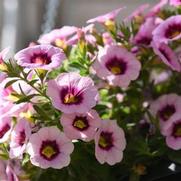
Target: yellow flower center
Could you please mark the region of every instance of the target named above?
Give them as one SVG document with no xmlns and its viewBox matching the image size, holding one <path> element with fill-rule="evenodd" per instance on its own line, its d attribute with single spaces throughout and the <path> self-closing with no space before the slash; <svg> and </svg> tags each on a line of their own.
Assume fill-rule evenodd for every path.
<svg viewBox="0 0 181 181">
<path fill-rule="evenodd" d="M 38 56 L 34 59 L 34 63 L 42 65 L 47 64 L 48 60 L 47 59 L 40 56 Z"/>
<path fill-rule="evenodd" d="M 11 94 L 7 97 L 8 100 L 13 101 L 15 102 L 19 100 L 18 97 L 15 96 Z"/>
<path fill-rule="evenodd" d="M 67 94 L 64 98 L 64 102 L 65 104 L 76 103 L 78 101 L 77 97 L 72 94 Z"/>
<path fill-rule="evenodd" d="M 54 45 L 60 48 L 65 49 L 66 49 L 67 46 L 64 40 L 58 39 L 57 38 L 54 42 Z"/>
<path fill-rule="evenodd" d="M 179 137 L 181 136 L 181 126 L 180 126 L 176 128 L 175 135 Z"/>
<path fill-rule="evenodd" d="M 0 70 L 5 71 L 3 70 L 7 70 L 7 66 L 3 63 L 0 63 Z"/>
<path fill-rule="evenodd" d="M 111 72 L 114 74 L 121 74 L 121 68 L 116 66 L 112 66 L 114 67 L 111 67 Z"/>
<path fill-rule="evenodd" d="M 83 129 L 88 126 L 83 122 L 85 121 L 82 120 L 78 120 L 74 122 L 73 126 L 77 127 L 78 128 Z"/>
<path fill-rule="evenodd" d="M 115 28 L 115 22 L 111 20 L 106 20 L 108 21 L 105 21 L 104 25 L 105 23 L 105 25 L 108 29 L 113 31 Z"/>
<path fill-rule="evenodd" d="M 29 110 L 25 112 L 22 112 L 18 115 L 22 118 L 26 118 L 28 121 L 32 122 L 33 121 L 32 114 L 30 110 Z"/>
<path fill-rule="evenodd" d="M 141 24 L 144 22 L 144 17 L 140 15 L 136 15 L 138 16 L 135 16 L 135 19 L 136 23 Z"/>
<path fill-rule="evenodd" d="M 99 145 L 104 148 L 107 148 L 105 147 L 109 146 L 109 144 L 105 138 L 106 137 L 100 136 L 99 141 Z"/>
<path fill-rule="evenodd" d="M 42 151 L 42 154 L 46 156 L 47 158 L 51 158 L 54 154 L 56 154 L 55 150 L 50 146 L 46 146 Z"/>
<path fill-rule="evenodd" d="M 176 37 L 181 33 L 180 31 L 173 31 L 171 35 L 170 34 L 169 38 L 172 39 Z"/>
<path fill-rule="evenodd" d="M 106 20 L 105 23 L 106 26 L 109 26 L 112 25 L 110 26 L 115 25 L 115 22 L 111 20 Z"/>
</svg>

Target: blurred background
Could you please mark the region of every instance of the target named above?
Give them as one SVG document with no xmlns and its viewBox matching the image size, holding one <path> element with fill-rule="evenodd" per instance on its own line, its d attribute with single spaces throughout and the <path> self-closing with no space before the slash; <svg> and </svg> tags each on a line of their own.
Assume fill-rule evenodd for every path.
<svg viewBox="0 0 181 181">
<path fill-rule="evenodd" d="M 6 47 L 11 47 L 11 51 L 15 52 L 19 50 L 28 46 L 29 42 L 37 40 L 40 35 L 51 30 L 51 29 L 58 28 L 65 25 L 72 25 L 80 27 L 86 25 L 86 21 L 89 19 L 108 12 L 114 9 L 118 8 L 122 6 L 127 6 L 127 9 L 120 13 L 120 17 L 123 18 L 128 15 L 141 4 L 148 3 L 153 6 L 153 5 L 160 1 L 158 0 L 0 0 L 0 44 L 1 50 Z"/>
</svg>

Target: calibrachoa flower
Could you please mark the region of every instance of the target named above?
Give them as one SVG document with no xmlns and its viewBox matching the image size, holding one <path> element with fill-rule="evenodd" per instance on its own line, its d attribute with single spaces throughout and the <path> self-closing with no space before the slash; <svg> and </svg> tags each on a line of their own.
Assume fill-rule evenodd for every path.
<svg viewBox="0 0 181 181">
<path fill-rule="evenodd" d="M 4 66 L 5 59 L 6 59 L 10 48 L 9 47 L 4 49 L 0 52 L 0 70 L 5 70 L 6 68 L 5 64 Z M 5 73 L 4 73 L 5 75 L 7 74 Z M 1 73 L 1 72 L 0 71 L 0 73 Z M 0 77 L 0 79 L 1 79 L 1 78 Z M 1 81 L 0 80 L 0 82 L 1 82 Z"/>
<path fill-rule="evenodd" d="M 0 96 L 1 102 L 4 101 L 2 102 L 7 101 L 13 101 L 11 95 L 13 91 L 13 89 L 11 85 L 6 87 L 5 86 L 8 82 L 9 81 L 13 79 L 6 78 L 5 79 L 4 78 L 0 84 Z"/>
<path fill-rule="evenodd" d="M 19 181 L 19 180 L 15 172 L 11 166 L 10 165 L 9 163 L 6 168 L 7 181 Z"/>
<path fill-rule="evenodd" d="M 0 102 L 0 112 L 2 117 L 10 116 L 10 114 L 13 118 L 13 116 L 16 117 L 24 117 L 26 113 L 30 113 L 31 112 L 26 109 L 31 106 L 30 105 L 30 104 L 27 103 L 15 104 L 8 102 L 4 102 L 3 104 L 2 102 L 2 106 Z"/>
<path fill-rule="evenodd" d="M 102 37 L 104 45 L 110 45 L 114 43 L 115 43 L 112 37 L 111 37 L 110 33 L 106 32 L 102 34 Z"/>
<path fill-rule="evenodd" d="M 156 19 L 154 18 L 147 18 L 144 23 L 140 26 L 138 33 L 136 35 L 133 40 L 134 43 L 140 45 L 138 44 L 145 45 L 150 45 L 150 44 L 152 40 L 152 33 L 154 29 L 155 29 L 157 25 L 156 24 Z"/>
<path fill-rule="evenodd" d="M 84 113 L 88 111 L 93 107 L 95 106 L 98 100 L 98 93 L 97 89 L 94 85 L 94 83 L 92 79 L 88 77 L 82 77 L 77 73 L 62 73 L 54 80 L 50 80 L 48 83 L 47 95 L 51 97 L 52 101 L 54 107 L 66 113 Z"/>
<path fill-rule="evenodd" d="M 22 91 L 27 95 L 29 95 L 31 93 L 35 93 L 36 91 L 29 85 L 24 81 L 23 80 L 19 80 L 16 79 L 18 78 L 7 78 L 3 80 L 0 84 L 0 98 L 2 95 L 2 98 L 13 102 L 14 101 L 18 100 L 17 99 L 14 95 L 13 97 L 12 94 L 15 93 L 21 94 L 22 92 Z M 12 80 L 16 80 L 14 83 L 7 87 L 6 84 L 11 81 L 14 81 Z"/>
<path fill-rule="evenodd" d="M 154 69 L 151 73 L 150 78 L 150 82 L 151 80 L 154 84 L 155 85 L 165 82 L 169 80 L 172 74 L 171 71 L 165 71 L 159 72 L 161 71 L 154 71 Z"/>
<path fill-rule="evenodd" d="M 110 84 L 115 86 L 126 87 L 130 84 L 131 80 L 134 80 L 138 78 L 141 67 L 140 63 L 133 54 L 129 52 L 124 48 L 120 47 L 116 45 L 108 45 L 103 48 L 99 50 L 97 60 L 94 62 L 93 67 L 96 72 L 97 76 L 103 79 L 107 79 Z"/>
<path fill-rule="evenodd" d="M 165 130 L 166 142 L 169 147 L 175 150 L 180 150 L 181 148 L 181 115 L 179 114 L 177 114 L 172 117 L 167 125 Z"/>
<path fill-rule="evenodd" d="M 26 174 L 22 167 L 21 162 L 20 160 L 16 159 L 13 159 L 6 161 L 6 174 L 8 179 L 6 180 L 9 181 L 30 181 L 29 178 L 29 173 Z"/>
<path fill-rule="evenodd" d="M 28 145 L 27 150 L 30 155 L 30 159 L 32 164 L 40 167 L 45 169 L 46 168 L 52 167 L 53 168 L 60 169 L 69 165 L 70 161 L 70 155 L 73 151 L 74 147 L 71 141 L 56 127 L 52 126 L 53 127 L 47 127 L 41 128 L 38 132 L 31 135 Z"/>
<path fill-rule="evenodd" d="M 120 7 L 122 8 L 117 9 L 103 15 L 101 15 L 95 18 L 88 20 L 87 23 L 95 23 L 96 22 L 104 24 L 105 23 L 106 25 L 106 22 L 110 21 L 114 21 L 116 17 L 117 17 L 121 10 L 125 9 L 125 7 Z"/>
<path fill-rule="evenodd" d="M 3 72 L 0 72 L 0 84 L 7 76 L 7 74 Z"/>
<path fill-rule="evenodd" d="M 145 12 L 146 8 L 147 10 L 150 5 L 146 3 L 147 4 L 144 4 L 140 6 L 134 11 L 133 10 L 133 14 L 132 12 L 130 16 L 129 14 L 128 18 L 127 16 L 124 21 L 126 22 L 130 20 L 137 19 L 141 19 L 142 20 L 144 16 L 143 17 L 144 10 Z"/>
<path fill-rule="evenodd" d="M 94 136 L 97 130 L 100 126 L 101 121 L 99 116 L 97 112 L 94 110 L 89 110 L 91 111 L 81 114 L 80 113 L 66 114 L 64 113 L 61 117 L 61 124 L 63 127 L 64 131 L 67 136 L 68 137 L 73 140 L 74 139 L 81 139 L 85 141 L 89 141 L 95 138 L 94 137 Z"/>
<path fill-rule="evenodd" d="M 99 180 L 128 178 L 128 172 L 131 180 L 133 175 L 137 175 L 138 180 L 147 179 L 146 175 L 142 177 L 157 162 L 148 157 L 154 153 L 154 158 L 168 158 L 176 164 L 180 156 L 177 150 L 181 150 L 181 74 L 181 1 L 173 0 L 160 0 L 156 5 L 148 9 L 149 4 L 143 4 L 121 22 L 115 21 L 122 8 L 117 9 L 104 15 L 89 20 L 88 25 L 83 27 L 65 26 L 59 29 L 55 29 L 41 36 L 38 41 L 30 43 L 28 47 L 20 51 L 12 58 L 6 57 L 8 49 L 3 50 L 0 55 L 0 181 L 29 181 L 30 179 L 41 180 L 46 177 L 52 181 L 61 179 L 84 180 L 98 178 Z M 87 174 L 85 164 L 94 167 L 96 163 L 113 165 L 122 161 L 124 152 L 124 159 L 119 167 L 107 167 L 100 172 L 95 168 L 91 169 L 91 174 Z M 92 150 L 95 142 L 95 159 L 92 159 Z M 67 166 L 60 174 L 52 169 L 60 169 Z M 75 153 L 71 155 L 74 149 L 73 141 L 76 145 Z M 102 30 L 95 26 L 98 22 Z M 128 159 L 130 154 L 133 159 Z M 168 9 L 166 5 L 172 5 Z M 42 172 L 42 168 L 47 169 Z M 129 143 L 127 147 L 125 142 Z M 149 162 L 144 162 L 149 159 Z"/>
<path fill-rule="evenodd" d="M 21 177 L 24 172 L 21 167 L 20 162 L 16 160 L 12 160 L 4 161 L 0 160 L 0 180 L 3 181 L 20 181 L 19 177 Z M 30 181 L 24 177 L 23 180 L 26 181 Z"/>
<path fill-rule="evenodd" d="M 102 124 L 95 136 L 95 155 L 98 161 L 102 164 L 106 162 L 111 165 L 113 165 L 121 161 L 123 157 L 123 150 L 125 149 L 126 143 L 124 132 L 117 124 L 114 120 L 102 120 Z"/>
<path fill-rule="evenodd" d="M 22 50 L 18 52 L 15 56 L 15 58 L 20 66 L 25 67 L 31 69 L 36 69 L 36 68 L 40 69 L 51 70 L 55 68 L 58 68 L 62 63 L 62 61 L 66 59 L 65 55 L 62 50 L 56 47 L 49 45 L 38 45 L 30 47 L 29 47 Z"/>
<path fill-rule="evenodd" d="M 0 52 L 0 64 L 2 64 L 5 60 L 9 51 L 10 48 L 9 47 L 4 49 Z"/>
<path fill-rule="evenodd" d="M 180 6 L 181 4 L 181 0 L 170 0 L 170 5 L 176 6 Z"/>
<path fill-rule="evenodd" d="M 10 151 L 10 158 L 20 157 L 21 158 L 26 148 L 26 144 L 31 134 L 31 128 L 29 122 L 25 119 L 21 119 L 20 121 L 19 119 L 11 134 Z"/>
<path fill-rule="evenodd" d="M 0 143 L 3 143 L 7 141 L 8 140 L 11 133 L 13 124 L 12 122 L 12 118 L 10 117 L 0 117 Z"/>
<path fill-rule="evenodd" d="M 168 2 L 168 0 L 160 0 L 156 5 L 152 7 L 148 14 L 146 14 L 146 17 L 152 17 L 157 15 L 161 10 Z"/>
<path fill-rule="evenodd" d="M 168 43 L 172 41 L 177 40 L 181 38 L 181 15 L 177 15 L 169 18 L 162 22 L 153 32 L 153 40 L 156 45 L 158 45 L 162 42 L 167 44 Z"/>
<path fill-rule="evenodd" d="M 22 86 L 21 88 L 24 92 L 27 96 L 28 95 L 31 93 L 35 93 L 35 90 L 31 90 L 33 89 L 23 81 L 17 80 L 16 82 L 9 86 L 5 88 L 5 86 L 8 82 L 14 80 L 11 78 L 5 78 L 0 84 L 0 115 L 3 116 L 9 116 L 9 115 L 13 117 L 13 116 L 17 117 L 21 117 L 20 114 L 23 113 L 28 112 L 28 108 L 30 113 L 30 110 L 34 110 L 29 108 L 33 106 L 31 104 L 26 102 L 18 104 L 13 103 L 16 101 L 18 101 L 18 98 L 15 96 L 13 96 L 13 93 L 17 93 L 21 94 L 20 87 L 21 86 Z M 35 100 L 34 98 L 33 100 Z"/>
<path fill-rule="evenodd" d="M 5 167 L 6 167 L 5 161 L 4 161 L 0 159 L 0 180 L 5 181 L 7 180 L 6 170 L 5 172 L 6 169 Z"/>
<path fill-rule="evenodd" d="M 76 42 L 77 42 L 82 38 L 86 39 L 85 40 L 85 41 L 94 46 L 96 46 L 96 39 L 91 33 L 93 32 L 94 28 L 94 24 L 89 24 L 88 26 L 80 28 L 77 28 L 77 31 L 76 35 L 73 36 L 72 39 L 73 40 Z"/>
<path fill-rule="evenodd" d="M 65 49 L 68 45 L 72 45 L 76 43 L 78 41 L 74 39 L 72 39 L 73 34 L 74 35 L 75 35 L 78 29 L 77 27 L 71 26 L 63 26 L 63 27 L 59 29 L 55 29 L 50 32 L 46 34 L 42 35 L 38 41 L 41 44 L 50 44 L 54 46 L 58 46 L 57 47 Z"/>
<path fill-rule="evenodd" d="M 172 69 L 179 72 L 181 71 L 181 66 L 178 58 L 176 54 L 168 45 L 164 43 L 161 43 L 157 46 L 153 41 L 152 46 L 154 51 L 156 55 L 158 55 L 165 64 L 167 65 Z"/>
<path fill-rule="evenodd" d="M 167 94 L 160 97 L 152 103 L 150 107 L 151 113 L 159 118 L 160 128 L 163 135 L 165 135 L 165 128 L 168 123 L 172 117 L 176 114 L 180 114 L 181 116 L 181 97 L 175 94 Z"/>
</svg>

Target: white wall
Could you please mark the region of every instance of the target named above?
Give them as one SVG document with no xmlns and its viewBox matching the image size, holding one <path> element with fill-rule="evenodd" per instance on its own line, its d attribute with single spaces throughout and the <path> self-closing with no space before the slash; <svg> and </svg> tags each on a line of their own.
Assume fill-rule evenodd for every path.
<svg viewBox="0 0 181 181">
<path fill-rule="evenodd" d="M 137 8 L 140 4 L 147 3 L 154 4 L 160 0 L 59 0 L 60 4 L 58 8 L 56 21 L 55 26 L 57 28 L 66 25 L 85 26 L 86 20 L 108 12 L 121 6 L 127 6 L 126 10 L 122 11 L 122 17 L 124 17 L 132 12 L 133 9 Z M 47 4 L 47 0 L 18 0 L 18 8 L 16 30 L 16 45 L 15 49 L 18 50 L 27 46 L 29 42 L 37 39 L 41 33 L 41 26 L 44 21 L 43 17 L 45 13 L 45 7 Z M 2 19 L 4 14 L 3 13 L 2 2 L 7 0 L 0 0 L 0 34 L 3 27 Z"/>
</svg>

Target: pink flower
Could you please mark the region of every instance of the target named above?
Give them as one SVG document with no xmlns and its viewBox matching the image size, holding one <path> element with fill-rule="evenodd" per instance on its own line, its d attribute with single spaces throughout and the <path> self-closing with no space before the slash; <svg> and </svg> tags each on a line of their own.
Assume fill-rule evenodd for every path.
<svg viewBox="0 0 181 181">
<path fill-rule="evenodd" d="M 18 52 L 15 56 L 15 58 L 20 66 L 32 69 L 40 68 L 39 69 L 51 70 L 59 67 L 64 59 L 66 59 L 65 55 L 62 50 L 53 46 L 49 45 L 37 45 L 35 46 L 29 47 L 22 50 Z"/>
<path fill-rule="evenodd" d="M 15 172 L 11 166 L 10 165 L 9 163 L 6 168 L 7 180 L 8 181 L 19 181 L 19 180 Z"/>
<path fill-rule="evenodd" d="M 97 60 L 95 61 L 93 65 L 93 69 L 95 70 L 98 77 L 108 80 L 109 84 L 116 86 L 124 87 L 128 87 L 128 84 L 129 86 L 131 80 L 134 80 L 138 78 L 141 67 L 140 63 L 133 54 L 129 52 L 124 48 L 120 47 L 116 45 L 108 45 L 103 48 L 99 50 Z"/>
<path fill-rule="evenodd" d="M 92 45 L 95 46 L 96 44 L 96 40 L 95 36 L 92 35 L 91 33 L 92 33 L 94 28 L 94 24 L 89 24 L 88 26 L 80 28 L 78 28 L 77 33 L 77 34 L 72 37 L 72 41 L 73 39 L 78 42 L 78 40 L 79 40 L 83 37 L 86 41 L 87 42 Z"/>
<path fill-rule="evenodd" d="M 9 116 L 14 117 L 12 116 L 19 117 L 20 115 L 20 113 L 25 111 L 28 109 L 26 108 L 30 106 L 30 104 L 28 103 L 26 103 L 15 104 L 13 103 L 19 99 L 11 94 L 15 92 L 12 87 L 14 86 L 9 86 L 6 88 L 4 87 L 7 82 L 6 78 L 5 80 L 4 78 L 3 82 L 0 83 L 0 118 L 5 116 Z M 27 91 L 26 93 L 28 93 Z"/>
<path fill-rule="evenodd" d="M 3 181 L 19 181 L 18 175 L 19 177 L 20 175 L 20 171 L 22 172 L 22 170 L 20 170 L 20 166 L 21 165 L 16 163 L 20 163 L 16 161 L 18 160 L 12 160 L 4 161 L 0 160 L 0 180 Z M 24 181 L 28 181 L 27 179 Z"/>
<path fill-rule="evenodd" d="M 150 109 L 150 110 L 153 115 L 153 116 L 157 116 L 159 120 L 161 132 L 164 136 L 165 134 L 165 128 L 166 126 L 170 121 L 175 114 L 180 113 L 181 116 L 181 97 L 175 94 L 167 94 L 160 97 L 151 104 Z"/>
<path fill-rule="evenodd" d="M 6 163 L 6 174 L 8 178 L 8 181 L 21 181 L 19 180 L 23 181 L 21 180 L 26 181 L 31 181 L 27 178 L 29 178 L 29 173 L 25 173 L 25 172 L 22 167 L 22 163 L 21 160 L 13 159 L 9 160 Z"/>
<path fill-rule="evenodd" d="M 104 45 L 110 45 L 114 43 L 114 39 L 111 37 L 110 33 L 106 32 L 105 31 L 102 35 L 102 37 Z"/>
<path fill-rule="evenodd" d="M 74 146 L 70 140 L 56 127 L 52 126 L 53 127 L 47 127 L 41 128 L 38 132 L 31 135 L 30 139 L 28 144 L 27 151 L 30 155 L 30 160 L 33 165 L 40 167 L 45 169 L 51 167 L 56 169 L 60 169 L 69 165 L 70 161 L 70 154 L 73 152 Z"/>
<path fill-rule="evenodd" d="M 101 121 L 99 116 L 97 112 L 94 110 L 89 110 L 91 111 L 81 114 L 77 113 L 69 114 L 65 114 L 65 113 L 62 115 L 61 120 L 60 120 L 63 127 L 64 131 L 67 136 L 68 137 L 73 140 L 74 139 L 80 139 L 84 141 L 90 141 L 95 138 L 94 137 L 94 136 L 97 130 L 100 126 Z"/>
<path fill-rule="evenodd" d="M 7 76 L 7 74 L 3 72 L 0 72 L 0 84 Z"/>
<path fill-rule="evenodd" d="M 88 20 L 87 23 L 93 23 L 98 22 L 99 23 L 103 23 L 103 24 L 107 22 L 105 21 L 114 21 L 116 17 L 117 17 L 121 10 L 125 9 L 125 7 L 121 7 L 121 8 L 114 10 L 106 14 L 98 16 L 98 17 Z"/>
<path fill-rule="evenodd" d="M 166 44 L 164 43 L 160 43 L 157 47 L 156 45 L 153 41 L 152 46 L 154 51 L 156 55 L 158 55 L 164 63 L 170 67 L 172 69 L 179 72 L 181 71 L 181 66 L 179 62 L 178 58 L 174 51 Z"/>
<path fill-rule="evenodd" d="M 13 91 L 13 90 L 12 86 L 5 87 L 5 85 L 10 81 L 14 79 L 12 79 L 7 77 L 7 78 L 4 79 L 0 84 L 0 97 L 2 102 L 3 100 L 6 101 L 10 101 L 10 99 L 11 101 L 10 96 Z"/>
<path fill-rule="evenodd" d="M 123 150 L 125 149 L 126 143 L 124 132 L 117 124 L 115 121 L 111 120 L 103 120 L 102 123 L 102 125 L 96 134 L 95 139 L 95 155 L 97 160 L 102 164 L 106 162 L 110 165 L 113 165 L 121 161 L 123 157 Z"/>
<path fill-rule="evenodd" d="M 11 80 L 13 79 L 11 78 L 5 78 L 0 84 L 0 117 L 9 116 L 13 117 L 13 116 L 17 117 L 21 117 L 21 113 L 27 112 L 28 109 L 30 112 L 30 107 L 31 107 L 33 106 L 29 103 L 25 103 L 15 104 L 14 102 L 18 100 L 19 99 L 15 96 L 13 96 L 13 93 L 21 93 L 19 86 L 17 83 L 12 83 L 14 84 L 5 88 L 6 83 Z M 33 91 L 30 86 L 28 86 L 21 81 L 17 81 L 22 87 L 24 93 L 28 95 L 29 94 Z M 31 108 L 31 109 L 32 111 L 33 109 Z M 23 86 L 24 85 L 26 86 Z"/>
<path fill-rule="evenodd" d="M 5 60 L 10 49 L 8 46 L 7 48 L 3 49 L 0 53 L 0 64 L 2 64 Z"/>
<path fill-rule="evenodd" d="M 53 106 L 61 111 L 65 113 L 84 113 L 88 111 L 93 107 L 95 106 L 98 100 L 98 93 L 97 89 L 94 85 L 94 83 L 91 78 L 87 77 L 82 77 L 77 73 L 62 73 L 55 79 L 57 80 L 50 80 L 48 83 L 47 95 L 51 97 Z"/>
<path fill-rule="evenodd" d="M 41 44 L 50 44 L 56 46 L 60 48 L 66 48 L 66 46 L 75 44 L 77 41 L 78 40 L 73 41 L 72 36 L 76 34 L 78 28 L 73 26 L 63 26 L 63 27 L 59 29 L 55 29 L 50 32 L 46 34 L 42 35 L 38 41 Z"/>
<path fill-rule="evenodd" d="M 9 117 L 0 117 L 0 143 L 3 143 L 7 141 L 8 140 L 11 133 L 13 124 L 12 123 L 12 119 Z"/>
<path fill-rule="evenodd" d="M 165 82 L 169 80 L 172 74 L 172 72 L 170 71 L 164 71 L 160 72 L 160 71 L 153 70 L 150 75 L 150 81 L 155 83 L 153 84 L 156 85 L 157 85 L 161 83 Z"/>
<path fill-rule="evenodd" d="M 15 93 L 22 94 L 22 90 L 21 92 L 22 89 L 23 91 L 26 95 L 29 95 L 36 92 L 35 91 L 30 85 L 28 85 L 25 81 L 21 80 L 17 80 L 18 79 L 14 77 L 12 78 L 7 77 L 7 78 L 3 80 L 0 84 L 0 96 L 2 96 L 2 98 L 13 102 L 17 100 L 13 100 L 12 93 Z M 16 80 L 14 83 L 9 86 L 5 88 L 6 84 L 11 81 L 14 81 L 12 80 Z M 20 88 L 21 86 L 21 89 Z"/>
<path fill-rule="evenodd" d="M 2 117 L 9 116 L 14 117 L 12 116 L 19 117 L 21 113 L 27 112 L 27 108 L 31 105 L 29 103 L 25 103 L 15 104 L 9 101 L 6 101 L 2 100 L 1 96 L 0 99 L 0 118 Z"/>
<path fill-rule="evenodd" d="M 145 22 L 141 25 L 138 32 L 134 38 L 133 41 L 134 43 L 140 45 L 138 44 L 145 45 L 150 45 L 150 44 L 152 40 L 152 33 L 153 31 L 156 27 L 157 26 L 155 20 L 156 22 L 155 18 L 147 18 Z"/>
<path fill-rule="evenodd" d="M 148 4 L 144 4 L 140 6 L 132 13 L 130 14 L 132 15 L 130 15 L 124 19 L 124 21 L 128 21 L 133 20 L 133 19 L 138 17 L 143 16 L 144 10 L 145 12 L 146 8 L 147 10 L 150 5 L 147 3 Z"/>
<path fill-rule="evenodd" d="M 180 6 L 181 4 L 181 0 L 170 0 L 170 5 L 175 6 Z"/>
<path fill-rule="evenodd" d="M 180 150 L 181 148 L 181 114 L 175 114 L 170 120 L 168 124 L 167 125 L 166 130 L 165 128 L 166 143 L 169 147 L 175 150 Z"/>
<path fill-rule="evenodd" d="M 31 129 L 30 125 L 26 119 L 21 119 L 21 121 L 20 119 L 14 128 L 11 134 L 10 151 L 10 158 L 20 157 L 21 158 L 26 148 L 26 144 L 31 134 Z"/>
<path fill-rule="evenodd" d="M 166 5 L 168 2 L 168 0 L 161 0 L 152 8 L 151 9 L 147 15 L 146 13 L 146 17 L 151 17 L 155 16 L 160 12 L 162 7 Z"/>
<path fill-rule="evenodd" d="M 161 23 L 157 27 L 153 32 L 153 40 L 156 45 L 158 45 L 163 42 L 163 43 L 167 44 L 172 41 L 177 40 L 181 38 L 181 15 L 178 15 L 170 17 Z"/>
<path fill-rule="evenodd" d="M 27 95 L 34 94 L 38 92 L 34 89 L 24 81 L 20 80 L 17 81 L 12 84 L 12 89 L 19 94 L 22 94 L 21 90 L 24 90 L 22 91 Z M 20 88 L 21 85 L 21 89 Z"/>
<path fill-rule="evenodd" d="M 5 161 L 1 160 L 0 161 L 0 180 L 3 181 L 7 181 L 6 168 L 6 166 Z"/>
</svg>

